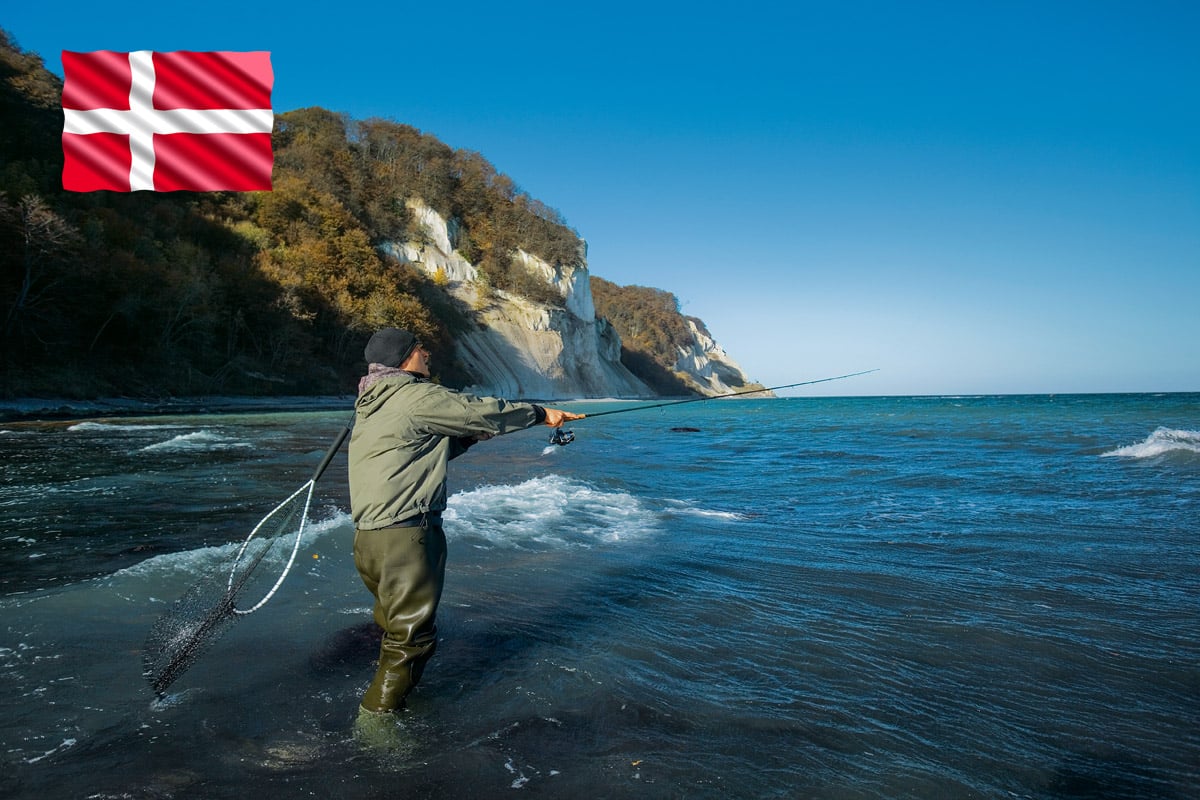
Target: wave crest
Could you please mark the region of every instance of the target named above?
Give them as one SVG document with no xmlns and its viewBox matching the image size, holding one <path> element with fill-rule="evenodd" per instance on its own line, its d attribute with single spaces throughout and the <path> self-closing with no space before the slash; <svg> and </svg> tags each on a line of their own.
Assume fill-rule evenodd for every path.
<svg viewBox="0 0 1200 800">
<path fill-rule="evenodd" d="M 547 475 L 513 485 L 484 485 L 472 490 L 459 492 L 450 497 L 444 514 L 448 536 L 472 540 L 477 546 L 525 548 L 589 547 L 598 543 L 610 543 L 644 536 L 658 529 L 656 515 L 634 496 L 623 492 L 604 491 L 558 475 Z"/>
<path fill-rule="evenodd" d="M 149 445 L 140 449 L 144 452 L 155 452 L 209 451 L 248 448 L 254 447 L 251 443 L 232 439 L 210 431 L 202 430 L 190 433 L 178 435 L 168 440 Z"/>
<path fill-rule="evenodd" d="M 1108 457 L 1149 458 L 1176 451 L 1200 453 L 1200 431 L 1173 429 L 1159 427 L 1142 442 L 1118 448 L 1101 455 Z"/>
<path fill-rule="evenodd" d="M 102 580 L 110 581 L 114 578 L 151 576 L 192 575 L 203 573 L 231 561 L 245 541 L 239 539 L 222 544 L 158 555 L 105 576 Z M 349 514 L 337 508 L 326 508 L 323 516 L 318 516 L 319 512 L 312 509 L 301 536 L 301 547 L 310 546 L 327 533 L 353 527 Z M 273 550 L 263 562 L 269 565 L 281 564 L 287 559 L 295 534 L 294 530 L 269 539 Z"/>
<path fill-rule="evenodd" d="M 184 426 L 176 424 L 125 424 L 90 421 L 86 421 L 72 424 L 66 429 L 70 432 L 138 432 L 155 430 L 178 429 Z"/>
</svg>

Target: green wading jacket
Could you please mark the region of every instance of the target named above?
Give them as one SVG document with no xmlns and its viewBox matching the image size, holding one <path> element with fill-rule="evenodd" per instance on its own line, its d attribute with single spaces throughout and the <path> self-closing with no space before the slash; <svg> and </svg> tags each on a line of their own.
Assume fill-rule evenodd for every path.
<svg viewBox="0 0 1200 800">
<path fill-rule="evenodd" d="M 380 379 L 356 400 L 356 417 L 349 447 L 349 480 L 353 521 L 359 530 L 376 530 L 428 513 L 439 513 L 446 508 L 446 478 L 448 461 L 464 452 L 469 444 L 458 437 L 496 436 L 531 427 L 544 420 L 545 410 L 531 404 L 463 394 L 406 373 Z"/>
</svg>

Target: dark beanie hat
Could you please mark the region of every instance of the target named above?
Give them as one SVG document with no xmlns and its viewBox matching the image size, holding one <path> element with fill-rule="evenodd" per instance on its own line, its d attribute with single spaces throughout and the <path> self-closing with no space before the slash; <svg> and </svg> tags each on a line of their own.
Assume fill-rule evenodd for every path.
<svg viewBox="0 0 1200 800">
<path fill-rule="evenodd" d="M 411 353 L 417 344 L 417 339 L 414 334 L 400 328 L 384 328 L 373 334 L 365 347 L 364 354 L 367 363 L 377 363 L 390 367 L 399 367 Z"/>
</svg>

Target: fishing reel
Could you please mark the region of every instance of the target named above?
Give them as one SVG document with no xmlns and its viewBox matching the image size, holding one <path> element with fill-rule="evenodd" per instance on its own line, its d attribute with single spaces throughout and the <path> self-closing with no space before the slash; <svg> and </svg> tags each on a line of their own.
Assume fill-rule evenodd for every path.
<svg viewBox="0 0 1200 800">
<path fill-rule="evenodd" d="M 555 428 L 549 439 L 549 443 L 553 445 L 564 446 L 574 441 L 575 437 L 573 431 L 560 428 Z"/>
</svg>

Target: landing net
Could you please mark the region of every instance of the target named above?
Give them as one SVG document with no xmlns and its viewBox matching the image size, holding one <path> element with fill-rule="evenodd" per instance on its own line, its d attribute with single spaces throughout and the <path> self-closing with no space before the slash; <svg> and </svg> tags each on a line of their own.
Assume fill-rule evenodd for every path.
<svg viewBox="0 0 1200 800">
<path fill-rule="evenodd" d="M 144 675 L 157 695 L 161 696 L 237 620 L 261 608 L 278 590 L 295 562 L 315 485 L 351 432 L 352 417 L 326 452 L 309 481 L 271 511 L 256 525 L 231 561 L 202 576 L 150 629 L 143 651 Z M 266 556 L 276 550 L 285 551 L 288 535 L 295 533 L 286 563 L 269 589 L 263 590 L 275 573 L 264 565 L 278 562 Z M 243 594 L 258 598 L 261 590 L 263 595 L 254 603 L 238 603 Z"/>
<path fill-rule="evenodd" d="M 234 556 L 203 575 L 153 625 L 146 639 L 143 651 L 144 676 L 159 697 L 210 648 L 240 618 L 260 609 L 277 591 L 294 562 L 306 520 L 314 483 L 310 481 L 281 503 L 258 523 Z M 276 577 L 271 565 L 276 565 L 290 542 L 292 548 L 286 564 Z M 239 602 L 244 595 L 255 598 L 264 592 L 254 604 Z"/>
</svg>

